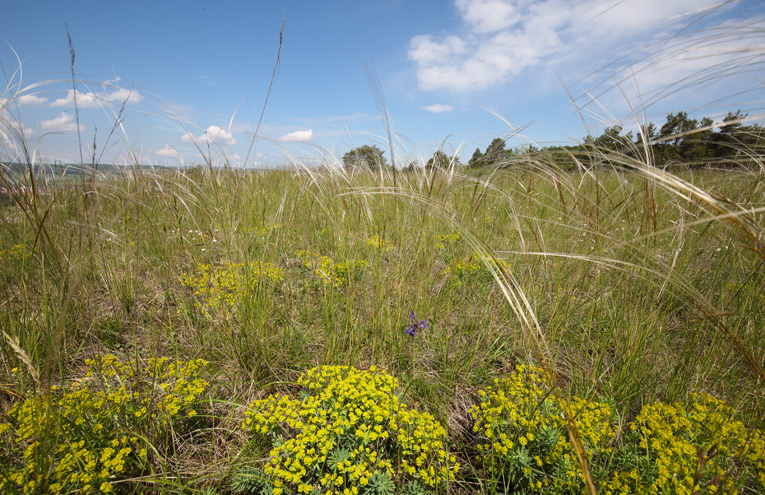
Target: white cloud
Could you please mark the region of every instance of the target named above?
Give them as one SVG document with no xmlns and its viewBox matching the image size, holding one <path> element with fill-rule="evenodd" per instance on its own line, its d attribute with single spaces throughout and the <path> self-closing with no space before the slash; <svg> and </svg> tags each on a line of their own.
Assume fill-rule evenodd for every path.
<svg viewBox="0 0 765 495">
<path fill-rule="evenodd" d="M 142 101 L 144 98 L 138 90 L 116 87 L 111 90 L 98 93 L 98 96 L 104 100 L 112 103 L 121 104 L 124 102 L 127 104 L 136 104 Z"/>
<path fill-rule="evenodd" d="M 74 105 L 75 95 L 78 108 L 98 108 L 100 105 L 95 94 L 91 92 L 84 93 L 79 91 L 71 90 L 67 90 L 67 96 L 63 98 L 57 99 L 51 103 L 50 107 L 66 107 Z"/>
<path fill-rule="evenodd" d="M 436 42 L 431 35 L 418 35 L 411 39 L 409 55 L 411 59 L 418 61 L 425 61 L 428 63 L 447 63 L 455 55 L 462 55 L 468 52 L 465 41 L 455 36 L 449 36 L 442 42 Z"/>
<path fill-rule="evenodd" d="M 180 154 L 176 149 L 172 147 L 168 144 L 165 144 L 164 148 L 155 152 L 156 155 L 161 156 L 175 158 L 179 158 Z"/>
<path fill-rule="evenodd" d="M 415 35 L 409 42 L 408 58 L 415 63 L 420 88 L 426 90 L 468 91 L 485 89 L 505 82 L 528 69 L 541 66 L 555 67 L 566 62 L 577 68 L 602 64 L 604 60 L 615 59 L 666 34 L 671 27 L 683 22 L 678 16 L 718 4 L 717 0 L 586 0 L 454 0 L 466 29 L 460 36 L 450 35 L 442 38 L 428 34 Z"/>
<path fill-rule="evenodd" d="M 507 2 L 500 0 L 457 0 L 456 4 L 463 18 L 473 26 L 475 31 L 481 33 L 488 33 L 493 32 L 507 28 L 519 20 L 518 7 L 512 2 Z"/>
<path fill-rule="evenodd" d="M 432 113 L 437 113 L 450 112 L 454 110 L 454 108 L 452 105 L 444 104 L 433 104 L 431 105 L 423 106 L 422 109 Z"/>
<path fill-rule="evenodd" d="M 59 117 L 49 120 L 41 122 L 41 127 L 46 130 L 53 131 L 69 132 L 78 130 L 77 123 L 74 121 L 73 117 L 65 112 L 62 112 Z M 82 125 L 80 125 L 79 130 L 82 131 L 86 128 Z"/>
<path fill-rule="evenodd" d="M 27 95 L 22 95 L 16 98 L 15 101 L 20 106 L 37 107 L 42 106 L 49 100 L 44 97 L 40 97 L 34 94 L 25 94 Z"/>
<path fill-rule="evenodd" d="M 709 40 L 702 35 L 688 39 L 686 45 L 661 57 L 650 57 L 629 68 L 630 72 L 634 72 L 642 90 L 652 92 L 669 86 L 677 87 L 700 81 L 710 82 L 735 74 L 757 59 L 761 64 L 765 50 L 765 33 L 760 32 L 759 40 L 747 39 Z"/>
<path fill-rule="evenodd" d="M 289 133 L 281 137 L 280 140 L 284 142 L 299 142 L 310 141 L 313 136 L 313 132 L 312 128 L 307 130 L 300 130 Z"/>
<path fill-rule="evenodd" d="M 197 137 L 190 132 L 185 133 L 181 137 L 181 141 L 189 143 L 215 144 L 220 146 L 227 145 L 233 145 L 237 142 L 235 138 L 233 138 L 231 132 L 225 130 L 217 126 L 214 125 L 207 128 L 203 134 Z"/>
<path fill-rule="evenodd" d="M 107 104 L 114 104 L 121 105 L 124 101 L 127 104 L 137 104 L 145 98 L 137 90 L 124 88 L 108 85 L 106 90 L 97 92 L 98 93 L 76 91 L 71 89 L 67 91 L 66 97 L 57 99 L 51 103 L 51 107 L 66 107 L 74 105 L 74 98 L 76 95 L 76 101 L 78 108 L 97 108 Z"/>
</svg>

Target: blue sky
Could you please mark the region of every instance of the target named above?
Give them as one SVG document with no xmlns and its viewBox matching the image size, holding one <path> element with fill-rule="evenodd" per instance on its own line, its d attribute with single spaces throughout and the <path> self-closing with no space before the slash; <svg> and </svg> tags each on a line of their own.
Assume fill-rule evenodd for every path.
<svg viewBox="0 0 765 495">
<path fill-rule="evenodd" d="M 724 2 L 717 0 L 433 0 L 200 2 L 196 1 L 110 2 L 62 1 L 8 2 L 0 19 L 2 86 L 0 122 L 7 138 L 9 129 L 22 129 L 30 147 L 47 161 L 80 162 L 66 26 L 73 43 L 81 148 L 88 162 L 95 137 L 97 155 L 106 163 L 200 164 L 200 150 L 219 162 L 225 154 L 234 166 L 268 166 L 299 158 L 308 162 L 328 156 L 337 158 L 356 145 L 377 144 L 391 156 L 375 96 L 383 94 L 394 135 L 394 152 L 399 163 L 429 157 L 438 147 L 468 159 L 477 146 L 483 149 L 495 137 L 507 138 L 509 146 L 571 144 L 616 122 L 635 129 L 632 106 L 642 118 L 660 125 L 669 111 L 687 110 L 694 117 L 709 116 L 716 119 L 739 107 L 759 122 L 765 113 L 765 4 L 759 0 Z M 276 57 L 283 12 L 285 24 L 279 69 L 254 146 L 249 147 L 264 103 Z M 3 143 L 3 160 L 14 158 L 14 143 Z M 123 101 L 122 125 L 109 137 Z"/>
</svg>

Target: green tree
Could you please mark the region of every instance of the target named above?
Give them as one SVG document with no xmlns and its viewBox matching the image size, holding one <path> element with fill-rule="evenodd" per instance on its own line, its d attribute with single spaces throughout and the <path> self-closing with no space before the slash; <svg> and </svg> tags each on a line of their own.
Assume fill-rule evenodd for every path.
<svg viewBox="0 0 765 495">
<path fill-rule="evenodd" d="M 702 118 L 696 127 L 686 134 L 680 145 L 679 153 L 683 160 L 691 162 L 700 162 L 707 161 L 715 156 L 715 145 L 716 137 L 712 127 L 714 121 L 710 118 Z"/>
<path fill-rule="evenodd" d="M 681 111 L 676 114 L 672 113 L 668 114 L 666 122 L 660 129 L 660 138 L 666 138 L 666 142 L 669 142 L 675 146 L 679 145 L 683 138 L 685 133 L 696 128 L 698 123 L 695 119 L 690 119 L 685 111 Z"/>
<path fill-rule="evenodd" d="M 660 129 L 659 134 L 660 143 L 657 147 L 657 156 L 660 162 L 665 164 L 670 161 L 683 159 L 681 144 L 690 131 L 692 131 L 698 127 L 698 121 L 694 119 L 690 119 L 685 111 L 681 111 L 677 113 L 669 113 L 665 122 Z"/>
<path fill-rule="evenodd" d="M 481 148 L 477 148 L 471 157 L 468 162 L 468 168 L 477 168 L 483 166 L 485 162 L 484 156 L 480 149 Z"/>
<path fill-rule="evenodd" d="M 748 114 L 742 112 L 738 109 L 735 113 L 729 112 L 727 116 L 723 119 L 723 125 L 720 126 L 720 131 L 716 137 L 717 150 L 715 155 L 722 158 L 739 158 L 743 156 L 761 153 L 764 144 L 765 130 L 761 125 L 756 124 L 744 125 L 743 121 L 747 118 Z"/>
<path fill-rule="evenodd" d="M 436 150 L 433 155 L 427 162 L 425 168 L 429 170 L 435 168 L 447 169 L 450 165 L 450 158 L 441 150 Z"/>
<path fill-rule="evenodd" d="M 441 150 L 437 150 L 431 158 L 427 161 L 425 168 L 429 170 L 436 168 L 447 169 L 451 167 L 461 167 L 462 165 L 460 161 L 458 156 L 454 155 L 450 157 L 445 153 Z"/>
<path fill-rule="evenodd" d="M 723 118 L 723 125 L 720 126 L 720 131 L 721 135 L 735 136 L 736 133 L 740 130 L 742 126 L 742 121 L 749 115 L 745 113 L 742 113 L 740 109 L 738 109 L 735 114 L 729 111 L 726 117 Z"/>
<path fill-rule="evenodd" d="M 631 131 L 624 135 L 620 135 L 623 129 L 622 125 L 617 124 L 605 128 L 603 134 L 597 137 L 589 135 L 584 138 L 584 144 L 592 146 L 603 152 L 613 152 L 623 154 L 628 153 L 632 147 L 633 136 Z"/>
<path fill-rule="evenodd" d="M 723 123 L 720 127 L 719 133 L 715 137 L 715 156 L 718 158 L 729 158 L 737 154 L 737 150 L 741 147 L 741 140 L 743 125 L 742 121 L 746 118 L 748 114 L 742 113 L 739 108 L 735 113 L 729 111 L 727 116 L 722 119 Z"/>
<path fill-rule="evenodd" d="M 375 146 L 364 145 L 353 149 L 347 152 L 343 157 L 343 163 L 346 168 L 364 168 L 372 170 L 378 170 L 389 166 L 383 155 L 384 151 Z"/>
<path fill-rule="evenodd" d="M 649 122 L 649 123 L 640 125 L 642 132 L 638 132 L 636 136 L 635 142 L 636 146 L 641 147 L 643 146 L 643 139 L 647 140 L 649 144 L 658 136 L 656 127 L 653 123 Z"/>
<path fill-rule="evenodd" d="M 486 165 L 490 165 L 500 161 L 506 159 L 508 155 L 508 150 L 505 149 L 506 144 L 504 140 L 500 138 L 494 138 L 487 148 L 483 156 L 483 163 Z"/>
</svg>

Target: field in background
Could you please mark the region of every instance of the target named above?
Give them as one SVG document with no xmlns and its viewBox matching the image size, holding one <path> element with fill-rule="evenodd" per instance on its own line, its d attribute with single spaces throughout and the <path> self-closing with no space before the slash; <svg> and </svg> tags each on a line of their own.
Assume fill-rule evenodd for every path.
<svg viewBox="0 0 765 495">
<path fill-rule="evenodd" d="M 508 376 L 519 362 L 540 365 L 559 378 L 562 394 L 612 403 L 619 425 L 629 423 L 646 403 L 689 401 L 690 394 L 706 392 L 730 404 L 747 426 L 763 428 L 762 368 L 765 364 L 765 302 L 762 233 L 765 199 L 762 168 L 698 169 L 667 172 L 647 167 L 632 170 L 602 166 L 565 171 L 532 161 L 524 166 L 465 175 L 456 171 L 377 172 L 297 169 L 293 171 L 251 172 L 200 168 L 179 172 L 135 170 L 111 177 L 49 183 L 45 195 L 26 190 L 0 211 L 0 369 L 2 411 L 52 386 L 65 387 L 85 374 L 85 359 L 107 354 L 140 363 L 163 357 L 186 361 L 204 359 L 210 388 L 206 411 L 212 420 L 183 440 L 191 446 L 172 454 L 172 468 L 155 475 L 167 490 L 219 485 L 243 462 L 238 453 L 247 442 L 239 427 L 246 405 L 276 392 L 293 393 L 298 375 L 318 365 L 378 366 L 397 378 L 412 408 L 430 413 L 445 426 L 455 445 L 469 445 L 473 434 L 469 410 L 495 378 Z M 482 472 L 463 451 L 459 460 L 474 472 L 447 491 L 476 491 Z M 5 176 L 29 184 L 30 177 Z"/>
</svg>

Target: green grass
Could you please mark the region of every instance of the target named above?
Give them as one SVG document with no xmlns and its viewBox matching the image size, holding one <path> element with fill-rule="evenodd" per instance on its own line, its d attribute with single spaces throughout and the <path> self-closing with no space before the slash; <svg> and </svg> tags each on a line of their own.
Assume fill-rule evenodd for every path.
<svg viewBox="0 0 765 495">
<path fill-rule="evenodd" d="M 373 174 L 323 170 L 256 172 L 203 169 L 175 172 L 138 170 L 97 178 L 93 185 L 50 181 L 52 194 L 21 197 L 19 204 L 0 209 L 0 384 L 0 409 L 5 415 L 13 405 L 57 386 L 66 388 L 85 375 L 85 360 L 106 353 L 142 364 L 160 356 L 183 361 L 205 359 L 210 387 L 204 421 L 196 432 L 170 437 L 177 448 L 158 450 L 152 468 L 114 487 L 122 491 L 230 490 L 230 476 L 247 470 L 269 451 L 255 449 L 239 427 L 247 404 L 271 394 L 293 394 L 298 376 L 318 365 L 344 365 L 366 370 L 376 365 L 397 378 L 410 404 L 444 424 L 464 471 L 444 492 L 469 493 L 498 486 L 476 459 L 470 409 L 494 379 L 510 376 L 518 362 L 543 366 L 552 384 L 552 395 L 609 402 L 622 426 L 637 416 L 643 406 L 654 402 L 689 403 L 693 394 L 706 392 L 728 403 L 747 427 L 763 429 L 762 369 L 765 364 L 765 317 L 762 168 L 665 172 L 634 164 L 632 170 L 602 166 L 565 172 L 537 161 L 484 175 L 422 171 Z M 428 324 L 413 337 L 408 335 L 411 312 Z M 26 180 L 5 174 L 5 180 Z"/>
</svg>

